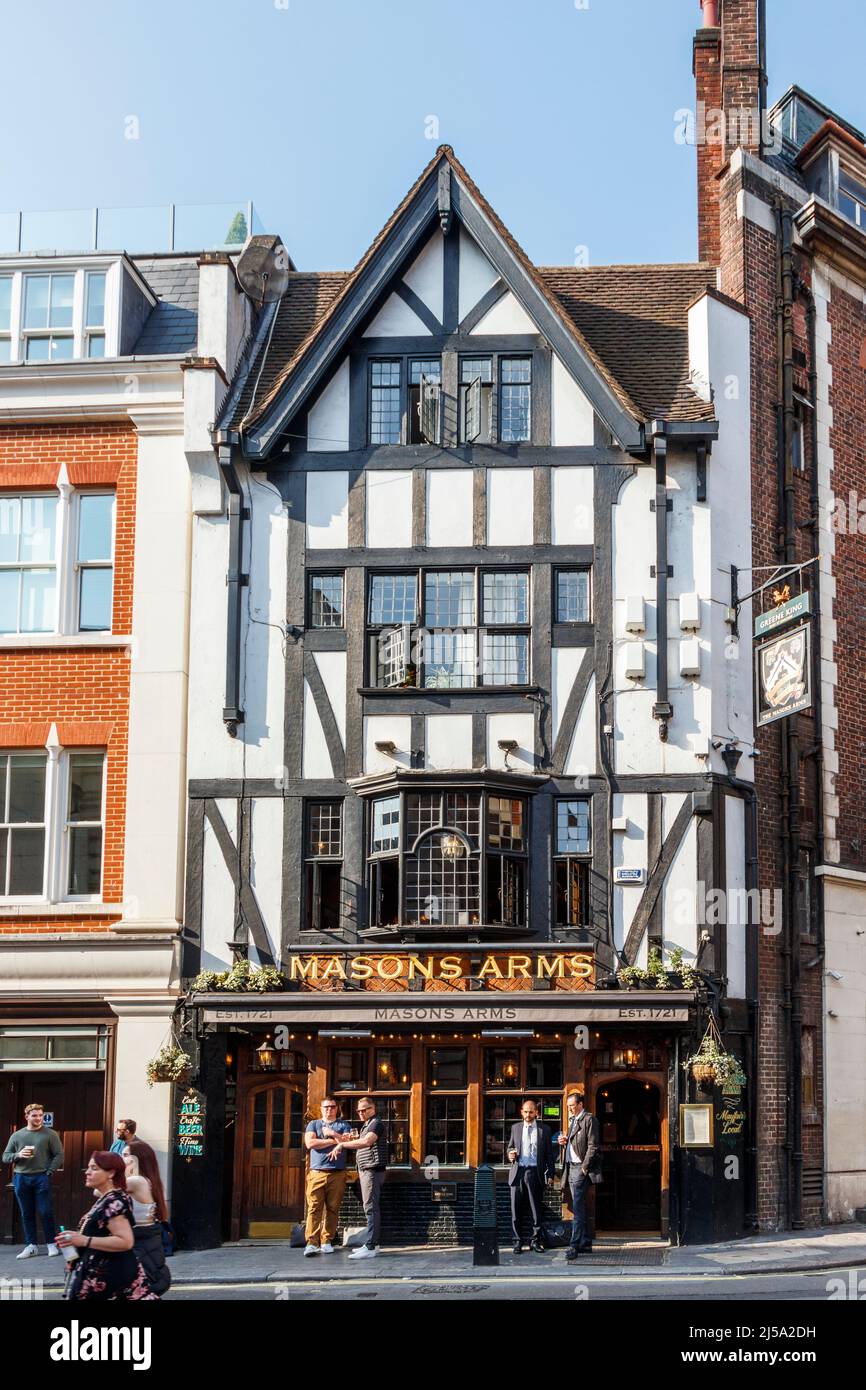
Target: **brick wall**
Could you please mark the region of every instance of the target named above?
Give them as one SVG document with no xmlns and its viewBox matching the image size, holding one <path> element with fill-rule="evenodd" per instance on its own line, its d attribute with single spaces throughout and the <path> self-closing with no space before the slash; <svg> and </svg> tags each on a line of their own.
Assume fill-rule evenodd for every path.
<svg viewBox="0 0 866 1390">
<path fill-rule="evenodd" d="M 124 837 L 127 764 L 130 652 L 122 648 L 77 647 L 0 651 L 0 744 L 5 747 L 43 747 L 48 727 L 55 721 L 62 740 L 69 745 L 107 747 L 103 898 L 109 903 L 123 900 Z M 131 634 L 132 624 L 137 436 L 130 426 L 120 423 L 0 426 L 0 490 L 56 486 L 58 471 L 63 464 L 73 486 L 109 486 L 116 489 L 116 516 L 113 633 Z M 0 917 L 0 933 L 76 931 L 103 931 L 109 918 L 41 917 L 35 912 L 31 917 Z"/>
</svg>

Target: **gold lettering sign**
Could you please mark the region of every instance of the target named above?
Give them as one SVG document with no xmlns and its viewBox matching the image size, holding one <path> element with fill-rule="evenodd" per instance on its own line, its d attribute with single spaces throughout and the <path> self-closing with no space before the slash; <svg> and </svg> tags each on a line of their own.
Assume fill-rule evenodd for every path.
<svg viewBox="0 0 866 1390">
<path fill-rule="evenodd" d="M 284 968 L 287 978 L 310 989 L 333 988 L 334 982 L 351 981 L 365 984 L 367 988 L 406 986 L 412 981 L 456 983 L 466 981 L 497 982 L 500 989 L 509 981 L 517 982 L 537 980 L 590 982 L 594 981 L 594 957 L 590 951 L 542 954 L 487 952 L 479 964 L 460 954 L 410 953 L 366 954 L 354 956 L 332 955 L 290 955 Z"/>
</svg>

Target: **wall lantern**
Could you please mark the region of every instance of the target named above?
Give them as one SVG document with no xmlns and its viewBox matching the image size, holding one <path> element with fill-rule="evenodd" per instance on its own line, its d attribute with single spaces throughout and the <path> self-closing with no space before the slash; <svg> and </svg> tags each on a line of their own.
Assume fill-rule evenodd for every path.
<svg viewBox="0 0 866 1390">
<path fill-rule="evenodd" d="M 274 1051 L 270 1045 L 268 1037 L 255 1051 L 254 1053 L 255 1061 L 255 1070 L 266 1071 L 272 1071 L 276 1068 Z"/>
</svg>

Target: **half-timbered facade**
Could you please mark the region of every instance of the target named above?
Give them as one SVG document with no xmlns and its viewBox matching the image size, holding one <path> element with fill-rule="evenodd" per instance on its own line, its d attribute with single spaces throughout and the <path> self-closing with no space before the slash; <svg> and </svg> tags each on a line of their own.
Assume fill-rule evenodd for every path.
<svg viewBox="0 0 866 1390">
<path fill-rule="evenodd" d="M 206 1154 L 175 1172 L 175 1215 L 188 1242 L 289 1231 L 302 1212 L 302 1125 L 332 1089 L 352 1116 L 356 1095 L 374 1091 L 390 1132 L 392 1168 L 385 1199 L 385 1238 L 459 1239 L 469 1230 L 473 1168 L 503 1164 L 505 1131 L 527 1093 L 541 1098 L 544 1116 L 557 1130 L 569 1088 L 584 1087 L 601 1122 L 609 1182 L 600 1189 L 596 1225 L 701 1241 L 743 1229 L 746 1183 L 721 1181 L 726 1156 L 746 1167 L 751 1106 L 714 1143 L 685 1148 L 679 1106 L 693 1099 L 682 1064 L 715 1010 L 749 1078 L 756 959 L 744 903 L 755 884 L 752 749 L 750 662 L 737 659 L 730 573 L 749 560 L 749 331 L 741 306 L 717 293 L 710 265 L 539 269 L 530 262 L 448 147 L 442 146 L 352 273 L 289 272 L 282 294 L 263 304 L 206 449 L 194 458 L 187 880 L 183 971 L 208 1117 Z M 213 1199 L 184 1213 L 181 1193 L 204 1180 Z M 244 962 L 281 970 L 250 994 Z M 707 909 L 721 889 L 743 906 L 738 917 Z M 651 970 L 641 989 L 625 990 L 624 965 Z M 673 968 L 662 992 L 654 961 Z"/>
</svg>

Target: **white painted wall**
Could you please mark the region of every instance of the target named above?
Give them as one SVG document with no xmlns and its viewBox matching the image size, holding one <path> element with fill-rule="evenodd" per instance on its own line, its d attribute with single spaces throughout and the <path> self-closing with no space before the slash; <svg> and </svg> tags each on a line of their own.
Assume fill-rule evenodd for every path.
<svg viewBox="0 0 866 1390">
<path fill-rule="evenodd" d="M 133 606 L 124 872 L 124 922 L 179 923 L 182 909 L 186 790 L 186 729 L 190 578 L 190 481 L 180 431 L 165 435 L 141 434 L 138 444 L 137 488 Z"/>
<path fill-rule="evenodd" d="M 534 742 L 535 720 L 533 714 L 502 714 L 487 715 L 487 764 L 490 769 L 505 770 L 507 757 L 509 770 L 534 772 L 535 768 Z M 507 754 L 497 747 L 500 740 L 517 739 L 518 747 L 515 752 Z"/>
<path fill-rule="evenodd" d="M 424 303 L 441 322 L 443 316 L 443 292 L 444 282 L 443 271 L 444 239 L 438 228 L 403 277 L 404 282 Z"/>
<path fill-rule="evenodd" d="M 218 842 L 209 823 L 205 818 L 203 844 L 202 900 L 202 933 L 201 970 L 222 970 L 230 966 L 230 953 L 226 943 L 232 940 L 234 933 L 234 888 Z"/>
<path fill-rule="evenodd" d="M 745 901 L 742 895 L 746 887 L 745 844 L 745 802 L 738 796 L 725 796 L 725 835 L 726 887 L 729 901 Z M 727 916 L 726 938 L 727 948 L 727 993 L 729 998 L 746 999 L 746 940 L 747 924 L 738 919 L 744 914 L 729 912 Z"/>
<path fill-rule="evenodd" d="M 171 1016 L 174 1001 L 159 1000 L 148 1003 L 141 1001 L 112 1000 L 112 1006 L 118 1018 L 115 1034 L 114 1119 L 128 1115 L 136 1118 L 138 1133 L 155 1149 L 167 1197 L 170 1193 L 171 1152 L 174 1087 L 165 1084 L 147 1085 L 145 1070 L 146 1063 L 170 1040 Z"/>
<path fill-rule="evenodd" d="M 498 272 L 461 225 L 459 232 L 459 292 L 458 313 L 461 321 L 499 278 Z"/>
<path fill-rule="evenodd" d="M 551 471 L 552 475 L 551 496 L 551 535 L 553 545 L 571 545 L 592 544 L 594 533 L 593 503 L 594 495 L 594 470 L 590 467 L 554 467 Z"/>
<path fill-rule="evenodd" d="M 472 765 L 472 715 L 437 715 L 425 717 L 425 766 L 429 769 L 439 770 L 456 769 L 470 769 Z"/>
<path fill-rule="evenodd" d="M 392 292 L 362 336 L 367 337 L 412 336 L 430 336 L 430 331 L 414 311 L 397 295 Z"/>
<path fill-rule="evenodd" d="M 647 795 L 635 793 L 615 793 L 613 800 L 613 818 L 625 816 L 629 823 L 627 832 L 615 832 L 613 836 L 613 867 L 641 868 L 648 873 Z M 613 885 L 614 936 L 617 947 L 622 948 L 633 920 L 643 889 L 643 885 Z M 594 829 L 594 835 L 604 834 L 604 825 Z"/>
<path fill-rule="evenodd" d="M 555 743 L 564 711 L 577 675 L 584 661 L 590 659 L 590 649 L 573 647 L 555 648 L 551 651 L 552 663 L 551 717 L 551 740 Z"/>
<path fill-rule="evenodd" d="M 471 331 L 474 335 L 511 334 L 534 334 L 538 332 L 537 326 L 523 308 L 512 292 L 508 290 Z"/>
<path fill-rule="evenodd" d="M 345 548 L 348 543 L 348 471 L 308 472 L 306 476 L 306 545 L 310 549 Z"/>
<path fill-rule="evenodd" d="M 471 546 L 473 537 L 473 475 L 471 469 L 429 469 L 427 473 L 427 516 L 426 525 L 428 546 Z"/>
<path fill-rule="evenodd" d="M 487 544 L 493 546 L 518 545 L 531 545 L 533 541 L 533 470 L 526 468 L 497 468 L 486 470 L 487 510 Z"/>
<path fill-rule="evenodd" d="M 564 769 L 566 776 L 581 778 L 594 774 L 597 770 L 597 705 L 595 676 L 593 675 L 588 684 L 581 706 Z"/>
<path fill-rule="evenodd" d="M 349 361 L 346 357 L 309 410 L 307 424 L 307 447 L 309 451 L 336 451 L 347 450 L 349 446 L 349 400 L 350 376 Z"/>
<path fill-rule="evenodd" d="M 696 958 L 698 944 L 695 911 L 695 889 L 697 873 L 697 821 L 693 816 L 672 862 L 662 888 L 662 927 L 664 951 L 666 955 L 677 946 L 683 947 L 686 962 L 692 964 Z"/>
<path fill-rule="evenodd" d="M 347 690 L 346 681 L 347 659 L 345 651 L 323 652 L 313 654 L 331 706 L 344 747 L 346 738 L 346 708 Z"/>
<path fill-rule="evenodd" d="M 851 1221 L 855 1209 L 866 1205 L 866 1128 L 863 1117 L 866 1112 L 866 934 L 862 934 L 866 917 L 866 875 L 847 879 L 830 865 L 825 880 L 825 968 L 842 974 L 841 981 L 826 975 L 824 1036 L 826 1153 L 828 1217 L 833 1222 Z"/>
<path fill-rule="evenodd" d="M 594 441 L 594 415 L 593 408 L 580 387 L 555 353 L 552 359 L 551 442 L 552 446 L 573 446 L 592 445 Z"/>
<path fill-rule="evenodd" d="M 366 493 L 366 541 L 369 548 L 381 548 L 410 547 L 412 542 L 412 472 L 401 470 L 367 470 L 365 475 Z"/>
<path fill-rule="evenodd" d="M 331 779 L 334 774 L 322 725 L 308 681 L 304 679 L 304 687 L 302 777 L 306 779 Z"/>
<path fill-rule="evenodd" d="M 395 766 L 406 769 L 411 767 L 411 718 L 406 716 L 377 715 L 364 717 L 364 773 L 391 771 Z M 386 742 L 391 740 L 395 745 L 395 752 L 393 756 L 378 751 L 375 746 L 376 742 Z"/>
<path fill-rule="evenodd" d="M 250 838 L 251 856 L 250 882 L 263 919 L 272 957 L 277 962 L 280 958 L 284 802 L 280 796 L 252 798 L 250 802 L 251 812 Z M 259 964 L 258 954 L 251 940 L 249 957 Z"/>
</svg>

